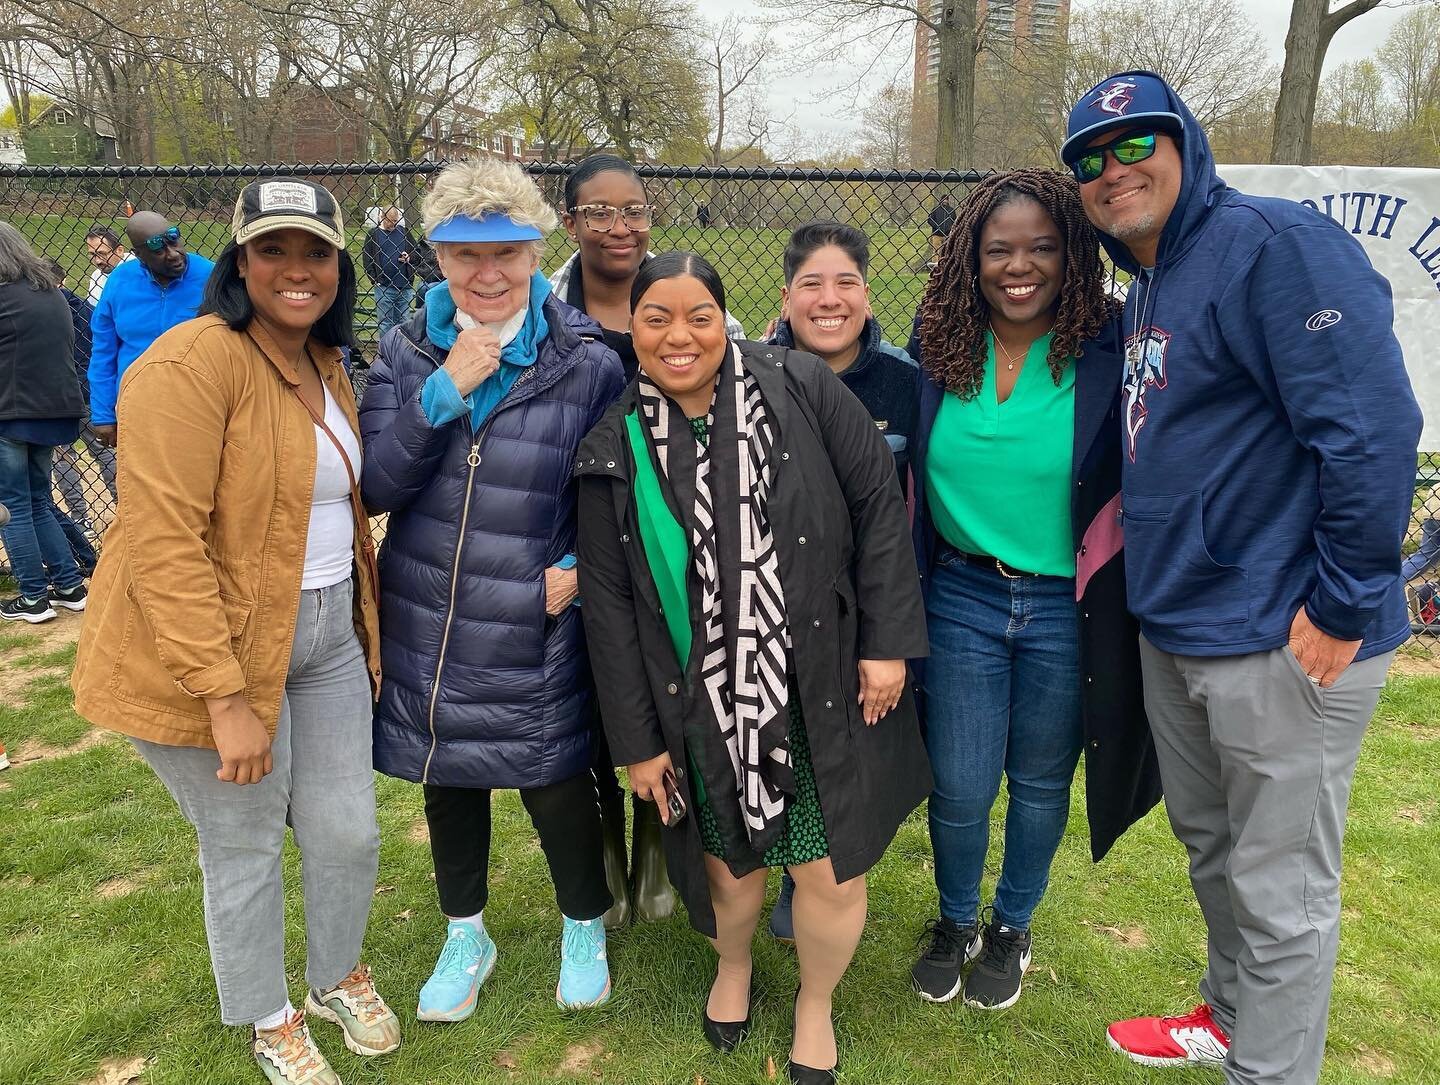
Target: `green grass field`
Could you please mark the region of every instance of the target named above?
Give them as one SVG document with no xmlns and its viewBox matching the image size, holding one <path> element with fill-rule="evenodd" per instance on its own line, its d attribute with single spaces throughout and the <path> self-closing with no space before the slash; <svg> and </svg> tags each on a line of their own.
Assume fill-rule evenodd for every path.
<svg viewBox="0 0 1440 1085">
<path fill-rule="evenodd" d="M 138 1080 L 149 1085 L 242 1085 L 259 1081 L 242 1030 L 221 1028 L 205 944 L 194 837 L 153 775 L 119 739 L 88 740 L 64 680 L 74 650 L 50 626 L 45 633 L 0 633 L 0 669 L 11 681 L 0 733 L 18 764 L 0 777 L 0 992 L 0 1082 L 51 1085 L 98 1081 L 98 1067 L 150 1059 Z M 470 1021 L 452 1026 L 416 1024 L 413 1004 L 442 939 L 418 787 L 386 779 L 380 783 L 381 873 L 364 954 L 404 1027 L 404 1046 L 394 1055 L 366 1062 L 346 1053 L 331 1026 L 317 1025 L 317 1038 L 347 1085 L 443 1085 L 560 1080 L 679 1085 L 766 1082 L 770 1058 L 783 1078 L 795 968 L 791 953 L 762 936 L 757 943 L 756 1031 L 734 1057 L 722 1059 L 701 1038 L 698 1017 L 712 972 L 710 949 L 681 919 L 631 929 L 610 939 L 615 998 L 601 1010 L 567 1015 L 553 1005 L 559 924 L 543 858 L 514 792 L 497 797 L 492 901 L 487 918 L 501 960 Z M 1020 1005 L 1000 1015 L 922 1003 L 909 992 L 907 973 L 917 933 L 936 905 L 924 813 L 913 816 L 871 878 L 871 916 L 857 959 L 836 997 L 844 1080 L 854 1083 L 964 1083 L 976 1085 L 1129 1085 L 1220 1081 L 1218 1073 L 1146 1071 L 1123 1062 L 1105 1047 L 1103 1029 L 1113 1016 L 1189 1007 L 1203 960 L 1201 924 L 1186 882 L 1183 854 L 1158 811 L 1125 837 L 1102 866 L 1089 864 L 1077 785 L 1076 808 L 1035 928 L 1035 965 Z M 1388 686 L 1361 759 L 1347 840 L 1344 924 L 1324 1081 L 1328 1085 L 1440 1082 L 1440 933 L 1434 922 L 1435 872 L 1440 869 L 1440 677 L 1400 677 Z M 286 860 L 290 976 L 296 1001 L 302 996 L 304 945 L 297 857 L 291 848 Z"/>
<path fill-rule="evenodd" d="M 782 281 L 781 256 L 789 231 L 727 228 L 667 227 L 655 229 L 650 246 L 656 253 L 684 247 L 699 252 L 717 266 L 727 287 L 727 305 L 753 338 L 761 335 L 769 321 L 778 314 Z M 871 231 L 871 305 L 889 340 L 903 346 L 927 279 L 922 266 L 929 253 L 928 232 L 914 228 Z M 58 260 L 69 273 L 72 286 L 88 281 L 89 269 L 83 236 L 93 220 L 61 215 L 22 215 L 10 220 L 46 255 Z M 189 248 L 213 259 L 229 239 L 228 223 L 211 220 L 181 220 Z M 547 274 L 556 270 L 574 248 L 562 229 L 550 235 L 542 265 Z M 373 336 L 373 305 L 369 296 L 369 282 L 361 274 L 360 321 L 363 340 Z M 349 249 L 358 266 L 364 230 L 349 229 Z M 103 223 L 123 232 L 123 220 L 116 219 Z"/>
</svg>

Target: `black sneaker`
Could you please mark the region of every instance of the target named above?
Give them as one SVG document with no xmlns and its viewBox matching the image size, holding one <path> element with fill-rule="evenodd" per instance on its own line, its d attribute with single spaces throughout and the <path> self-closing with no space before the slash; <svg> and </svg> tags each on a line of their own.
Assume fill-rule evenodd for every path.
<svg viewBox="0 0 1440 1085">
<path fill-rule="evenodd" d="M 923 1000 L 939 1003 L 947 1002 L 955 997 L 961 988 L 964 967 L 981 952 L 982 942 L 978 921 L 962 927 L 946 917 L 929 922 L 919 942 L 929 939 L 928 946 L 912 968 L 912 985 Z"/>
<path fill-rule="evenodd" d="M 0 619 L 12 621 L 22 621 L 32 624 L 36 624 L 52 620 L 57 616 L 47 597 L 32 600 L 22 596 L 17 597 L 0 602 Z"/>
<path fill-rule="evenodd" d="M 55 605 L 73 611 L 84 611 L 86 607 L 87 595 L 87 588 L 82 584 L 74 588 L 64 591 L 52 588 L 50 595 L 51 602 Z"/>
<path fill-rule="evenodd" d="M 1020 996 L 1023 977 L 1032 962 L 1030 931 L 1015 929 L 993 921 L 985 925 L 981 935 L 983 947 L 978 960 L 966 979 L 964 1000 L 967 1005 L 983 1009 L 1005 1009 L 1015 1004 Z"/>
</svg>

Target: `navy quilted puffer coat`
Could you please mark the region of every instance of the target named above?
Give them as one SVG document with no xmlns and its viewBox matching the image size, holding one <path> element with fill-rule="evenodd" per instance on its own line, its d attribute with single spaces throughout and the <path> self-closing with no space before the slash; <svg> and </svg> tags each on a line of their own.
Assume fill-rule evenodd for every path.
<svg viewBox="0 0 1440 1085">
<path fill-rule="evenodd" d="M 421 407 L 421 387 L 448 354 L 426 336 L 424 311 L 383 337 L 359 414 L 365 450 L 362 490 L 369 511 L 391 513 L 379 558 L 383 684 L 374 719 L 374 767 L 390 776 L 438 785 L 483 788 L 536 788 L 573 777 L 591 766 L 592 718 L 582 618 L 574 606 L 553 620 L 544 613 L 544 572 L 576 548 L 576 489 L 572 476 L 578 444 L 623 388 L 622 366 L 591 319 L 552 297 L 543 304 L 550 332 L 521 376 L 474 435 L 469 416 L 432 428 Z"/>
</svg>

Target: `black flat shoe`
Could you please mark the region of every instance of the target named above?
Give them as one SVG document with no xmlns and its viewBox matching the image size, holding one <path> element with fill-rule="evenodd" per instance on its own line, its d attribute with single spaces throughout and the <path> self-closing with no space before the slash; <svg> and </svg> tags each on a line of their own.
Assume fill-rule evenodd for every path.
<svg viewBox="0 0 1440 1085">
<path fill-rule="evenodd" d="M 809 1067 L 790 1061 L 788 1067 L 789 1080 L 795 1085 L 835 1085 L 837 1079 L 838 1065 L 830 1069 L 818 1069 Z"/>
<path fill-rule="evenodd" d="M 724 1054 L 730 1054 L 747 1037 L 751 1029 L 753 1015 L 750 1011 L 742 1022 L 719 1022 L 709 1018 L 707 1010 L 702 1010 L 702 1025 L 704 1034 L 707 1040 L 715 1049 Z M 754 989 L 753 980 L 747 996 L 747 1012 L 753 1003 Z"/>
<path fill-rule="evenodd" d="M 702 1021 L 704 1034 L 709 1043 L 718 1051 L 724 1054 L 730 1054 L 748 1035 L 751 1028 L 752 1020 L 750 1016 L 739 1022 L 718 1022 L 713 1020 L 706 1014 L 702 1012 Z"/>
<path fill-rule="evenodd" d="M 838 1059 L 835 1067 L 828 1069 L 818 1069 L 795 1063 L 793 1059 L 787 1061 L 788 1076 L 793 1085 L 835 1085 L 839 1068 Z M 798 1000 L 799 992 L 797 989 L 794 1003 L 798 1008 Z"/>
</svg>

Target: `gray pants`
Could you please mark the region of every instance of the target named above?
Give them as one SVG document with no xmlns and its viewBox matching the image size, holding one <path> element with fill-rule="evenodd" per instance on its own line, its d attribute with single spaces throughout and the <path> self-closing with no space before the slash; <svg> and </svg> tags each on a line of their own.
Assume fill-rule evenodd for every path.
<svg viewBox="0 0 1440 1085">
<path fill-rule="evenodd" d="M 357 966 L 377 876 L 378 850 L 371 731 L 372 702 L 366 660 L 353 628 L 351 581 L 320 590 L 303 591 L 280 716 L 272 749 L 273 771 L 259 783 L 241 786 L 217 780 L 220 760 L 215 750 L 160 745 L 136 739 L 137 749 L 162 780 L 197 833 L 204 890 L 205 926 L 225 1025 L 250 1024 L 283 1009 L 288 999 L 284 955 L 285 938 L 281 854 L 288 821 L 301 854 L 307 943 L 306 982 L 315 989 L 331 988 Z"/>
<path fill-rule="evenodd" d="M 1352 780 L 1363 735 L 1376 706 L 1394 652 L 1351 665 L 1328 691 L 1308 679 L 1288 647 L 1233 657 L 1179 657 L 1159 650 L 1140 638 L 1146 706 L 1154 736 L 1171 826 L 1189 852 L 1191 881 L 1208 929 L 1208 967 L 1199 991 L 1232 1041 L 1223 1072 L 1229 1085 L 1313 1085 L 1319 1078 L 1339 936 L 1341 847 Z"/>
</svg>

